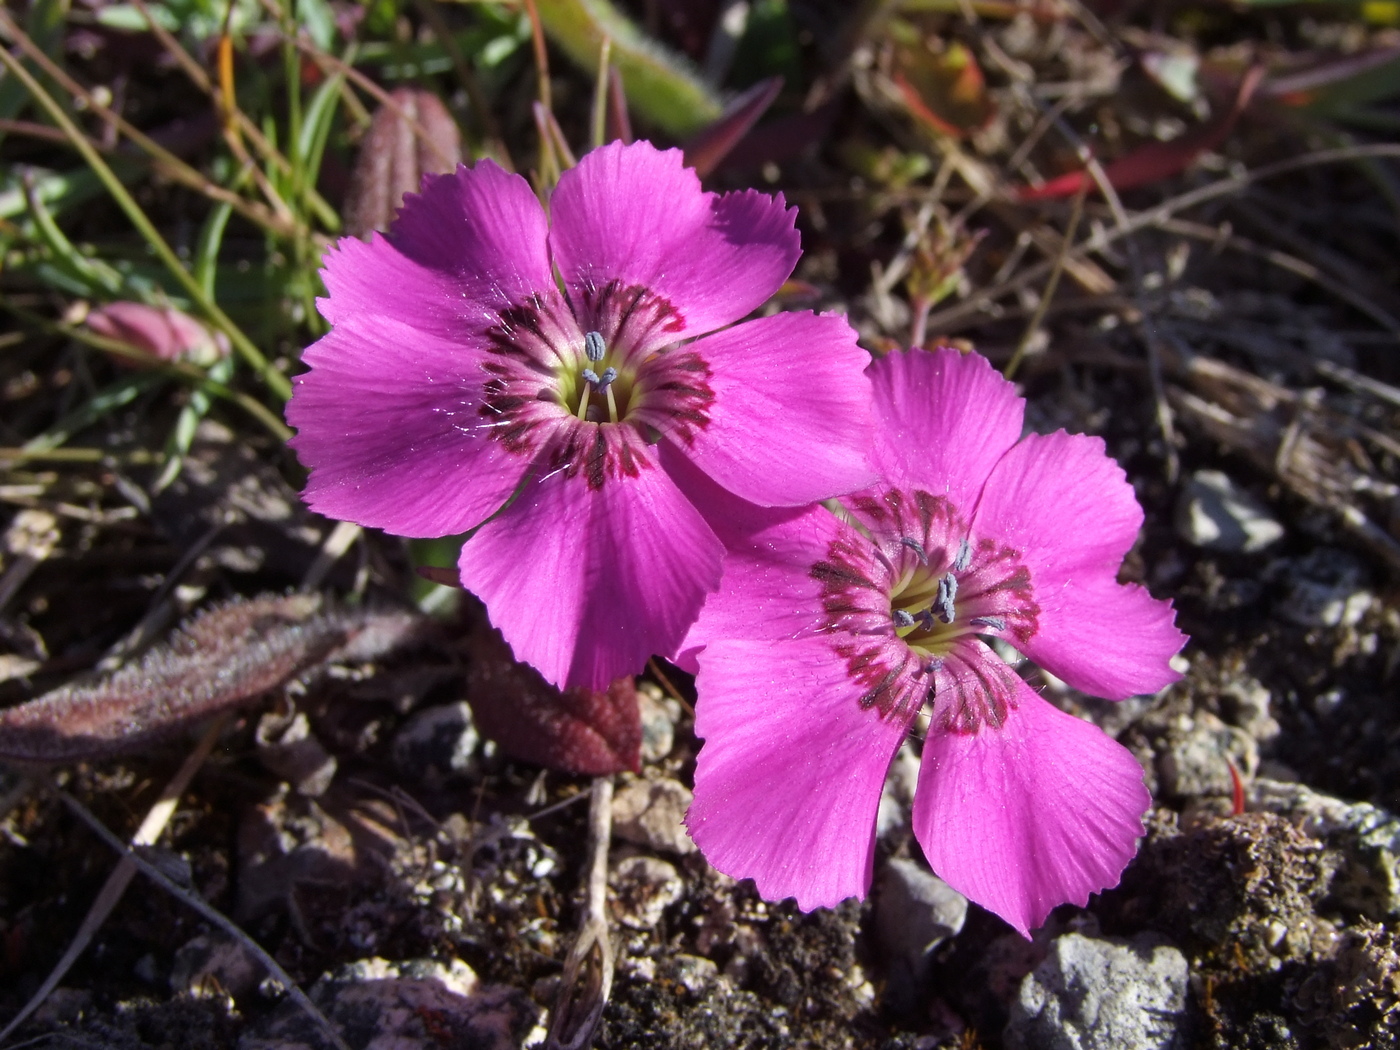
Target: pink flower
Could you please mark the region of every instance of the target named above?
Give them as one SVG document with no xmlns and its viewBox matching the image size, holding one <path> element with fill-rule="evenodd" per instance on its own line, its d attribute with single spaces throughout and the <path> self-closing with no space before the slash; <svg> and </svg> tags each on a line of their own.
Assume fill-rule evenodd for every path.
<svg viewBox="0 0 1400 1050">
<path fill-rule="evenodd" d="M 877 804 L 891 759 L 921 710 L 929 716 L 913 816 L 913 829 L 933 869 L 951 885 L 1027 934 L 1056 906 L 1115 884 L 1133 854 L 1150 798 L 1134 756 L 1093 725 L 1061 712 L 1039 696 L 990 648 L 988 638 L 1008 643 L 1078 689 L 1114 699 L 1156 690 L 1178 677 L 1167 664 L 1184 643 L 1169 604 L 1115 578 L 1143 520 L 1132 489 L 1098 437 L 1021 435 L 1024 403 L 982 357 L 916 350 L 883 358 L 868 369 L 875 386 L 877 486 L 842 500 L 845 519 L 818 507 L 780 512 L 732 504 L 725 574 L 688 640 L 699 644 L 697 732 L 703 738 L 688 821 L 691 835 L 714 866 L 733 877 L 752 877 L 766 898 L 796 897 L 802 909 L 831 905 L 870 887 Z"/>
<path fill-rule="evenodd" d="M 459 565 L 463 584 L 480 596 L 515 653 L 560 687 L 605 688 L 613 678 L 639 670 L 651 653 L 671 654 L 719 579 L 723 549 L 705 515 L 677 486 L 674 474 L 696 468 L 722 491 L 766 506 L 803 504 L 870 484 L 870 390 L 864 354 L 843 317 L 791 312 L 732 325 L 767 300 L 790 274 L 800 252 L 792 209 L 760 193 L 706 194 L 679 154 L 640 143 L 596 149 L 559 180 L 547 217 L 526 181 L 490 163 L 424 179 L 422 194 L 408 197 L 387 238 L 340 241 L 324 260 L 330 333 L 308 349 L 286 417 L 300 431 L 293 444 L 311 472 L 304 499 L 324 514 L 411 537 L 439 537 L 482 527 L 464 546 Z"/>
</svg>

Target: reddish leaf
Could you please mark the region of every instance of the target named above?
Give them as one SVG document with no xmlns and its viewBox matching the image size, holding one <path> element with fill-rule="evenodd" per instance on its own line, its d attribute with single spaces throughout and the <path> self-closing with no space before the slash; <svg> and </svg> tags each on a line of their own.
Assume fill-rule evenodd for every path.
<svg viewBox="0 0 1400 1050">
<path fill-rule="evenodd" d="M 782 77 L 774 76 L 759 82 L 736 98 L 719 119 L 693 136 L 684 147 L 686 163 L 704 177 L 712 173 L 764 114 L 782 89 L 784 81 Z"/>
<path fill-rule="evenodd" d="M 640 769 L 641 722 L 635 685 L 631 677 L 617 678 L 605 693 L 580 688 L 562 692 L 546 682 L 533 668 L 516 661 L 498 631 L 483 625 L 475 631 L 469 645 L 474 662 L 468 674 L 468 700 L 480 732 L 513 758 L 567 772 L 595 776 Z"/>
<path fill-rule="evenodd" d="M 960 138 L 985 126 L 994 114 L 992 103 L 987 93 L 984 76 L 972 53 L 957 41 L 935 50 L 936 39 L 913 46 L 902 46 L 896 52 L 894 69 L 891 75 L 910 114 L 939 134 Z"/>
<path fill-rule="evenodd" d="M 1233 105 L 1229 111 L 1205 126 L 1171 141 L 1149 143 L 1104 166 L 1104 174 L 1110 186 L 1120 191 L 1154 183 L 1175 175 L 1186 169 L 1202 154 L 1217 147 L 1228 137 L 1240 115 L 1248 104 L 1262 76 L 1263 70 L 1255 66 L 1245 74 Z M 1088 171 L 1077 171 L 1055 178 L 1037 187 L 1022 187 L 1014 191 L 1017 200 L 1028 201 L 1073 196 L 1086 186 L 1093 190 L 1094 182 Z"/>
</svg>

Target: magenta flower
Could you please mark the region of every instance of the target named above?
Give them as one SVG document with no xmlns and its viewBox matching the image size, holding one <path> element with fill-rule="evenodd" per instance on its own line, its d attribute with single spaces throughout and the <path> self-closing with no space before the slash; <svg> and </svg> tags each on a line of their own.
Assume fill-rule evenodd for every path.
<svg viewBox="0 0 1400 1050">
<path fill-rule="evenodd" d="M 559 687 L 605 688 L 613 678 L 639 670 L 651 653 L 670 655 L 719 581 L 723 548 L 704 514 L 676 485 L 675 474 L 697 468 L 723 491 L 764 506 L 803 504 L 870 484 L 870 386 L 853 332 L 842 317 L 790 312 L 730 326 L 767 300 L 790 274 L 800 252 L 792 209 L 756 191 L 711 195 L 673 152 L 640 143 L 596 149 L 561 178 L 550 202 L 552 225 L 526 181 L 488 162 L 424 180 L 422 194 L 408 197 L 387 238 L 342 241 L 327 255 L 323 275 L 330 295 L 320 305 L 333 330 L 303 354 L 311 370 L 298 378 L 286 417 L 300 431 L 292 444 L 311 471 L 304 497 L 319 512 L 405 536 L 438 538 L 486 524 L 464 546 L 459 565 L 463 584 L 480 596 L 515 653 Z"/>
<path fill-rule="evenodd" d="M 1143 520 L 1131 487 L 1098 438 L 1059 434 L 1021 436 L 1024 403 L 982 357 L 945 351 L 896 353 L 873 364 L 880 485 L 842 500 L 848 518 L 817 508 L 780 512 L 732 505 L 725 574 L 688 640 L 707 646 L 698 653 L 697 733 L 704 738 L 687 825 L 713 866 L 734 877 L 752 877 L 766 898 L 796 897 L 800 907 L 829 906 L 870 887 L 877 805 L 890 760 L 919 713 L 929 712 L 913 818 L 914 832 L 935 872 L 1026 935 L 1057 905 L 1113 885 L 1132 856 L 1150 798 L 1134 756 L 1096 727 L 1058 710 L 1033 691 L 987 644 L 999 638 L 1082 691 L 1114 699 L 1156 690 L 1178 677 L 1167 664 L 1184 642 L 1169 604 L 1115 578 Z"/>
</svg>

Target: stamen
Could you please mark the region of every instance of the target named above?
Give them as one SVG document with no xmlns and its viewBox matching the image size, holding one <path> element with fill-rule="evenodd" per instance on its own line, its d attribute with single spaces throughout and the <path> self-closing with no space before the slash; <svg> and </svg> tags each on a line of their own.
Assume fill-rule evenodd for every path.
<svg viewBox="0 0 1400 1050">
<path fill-rule="evenodd" d="M 945 662 L 939 658 L 932 658 L 923 666 L 922 670 L 927 674 L 932 674 L 943 668 Z"/>
<path fill-rule="evenodd" d="M 965 536 L 961 541 L 953 563 L 953 569 L 958 572 L 965 572 L 970 565 L 972 554 L 971 548 L 968 540 Z"/>
<path fill-rule="evenodd" d="M 974 625 L 987 628 L 998 631 L 1004 631 L 1006 628 L 1006 620 L 999 616 L 983 616 L 973 618 L 970 622 Z"/>
<path fill-rule="evenodd" d="M 912 626 L 915 622 L 915 617 L 908 612 L 902 609 L 895 609 L 892 613 L 893 620 L 898 627 L 903 628 Z"/>
<path fill-rule="evenodd" d="M 900 543 L 914 552 L 921 564 L 927 564 L 928 560 L 927 554 L 925 549 L 921 543 L 912 537 L 901 537 Z"/>
<path fill-rule="evenodd" d="M 591 369 L 585 368 L 582 372 L 582 377 L 595 387 L 600 381 L 600 376 Z"/>
<path fill-rule="evenodd" d="M 955 619 L 955 608 L 954 603 L 958 588 L 958 581 L 954 573 L 948 572 L 939 582 L 935 603 L 940 609 L 943 622 L 951 624 Z"/>
<path fill-rule="evenodd" d="M 585 355 L 589 361 L 598 362 L 604 357 L 606 350 L 606 345 L 600 333 L 596 331 L 586 332 L 584 339 L 585 345 Z M 587 377 L 587 371 L 584 376 Z"/>
</svg>

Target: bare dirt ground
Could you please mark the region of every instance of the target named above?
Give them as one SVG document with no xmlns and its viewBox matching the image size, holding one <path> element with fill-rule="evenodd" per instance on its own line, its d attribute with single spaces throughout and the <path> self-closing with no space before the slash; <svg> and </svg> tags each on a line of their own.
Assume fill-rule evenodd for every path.
<svg viewBox="0 0 1400 1050">
<path fill-rule="evenodd" d="M 470 598 L 424 584 L 413 569 L 452 557 L 390 536 L 339 532 L 298 503 L 301 469 L 277 433 L 241 402 L 207 394 L 208 375 L 131 369 L 83 337 L 82 314 L 103 300 L 142 294 L 184 302 L 103 188 L 55 199 L 59 239 L 39 221 L 35 189 L 90 171 L 47 113 L 0 78 L 4 121 L 0 291 L 12 326 L 0 342 L 0 698 L 9 707 L 132 662 L 201 611 L 226 610 L 174 663 L 129 676 L 101 705 L 193 697 L 226 713 L 123 738 L 40 740 L 30 762 L 0 768 L 0 1026 L 20 1012 L 67 950 L 119 860 L 80 811 L 128 841 L 184 765 L 194 773 L 161 834 L 138 853 L 168 884 L 138 873 L 58 985 L 4 1047 L 329 1047 L 315 1010 L 354 1048 L 534 1046 L 559 1010 L 598 1008 L 599 951 L 565 965 L 590 914 L 606 918 L 617 966 L 593 1044 L 600 1048 L 1159 1046 L 1230 1048 L 1394 1047 L 1400 1024 L 1400 603 L 1400 184 L 1396 176 L 1397 29 L 1386 5 L 876 4 L 756 3 L 722 85 L 731 94 L 775 73 L 787 80 L 756 132 L 709 157 L 708 186 L 782 191 L 798 207 L 805 254 L 779 305 L 846 311 L 869 349 L 966 342 L 1016 373 L 1034 429 L 1100 433 L 1137 488 L 1147 523 L 1123 574 L 1175 602 L 1188 644 L 1182 683 L 1114 706 L 1037 677 L 1053 701 L 1100 724 L 1141 758 L 1155 801 L 1140 852 L 1117 889 L 1056 913 L 1030 944 L 974 905 L 954 922 L 899 880 L 921 862 L 898 777 L 892 777 L 872 899 L 806 915 L 713 872 L 677 828 L 697 754 L 688 677 L 659 663 L 639 680 L 640 738 L 628 693 L 596 708 L 589 755 L 640 752 L 639 770 L 610 777 L 612 829 L 596 843 L 598 782 L 520 759 L 520 743 L 484 741 L 462 701 L 551 706 L 543 685 L 512 669 Z M 255 180 L 235 180 L 219 112 L 144 22 L 116 28 L 80 4 L 6 7 L 98 100 L 67 108 L 191 267 L 212 200 L 135 149 L 95 111 L 109 106 L 242 199 L 261 202 Z M 478 156 L 500 137 L 522 170 L 537 169 L 536 70 L 523 7 L 424 3 L 334 14 L 333 47 L 374 83 L 412 82 L 444 96 Z M 295 374 L 320 241 L 280 237 L 237 208 L 217 250 L 219 300 L 277 370 Z M 1083 944 L 1183 968 L 1116 974 L 1118 984 L 1177 988 L 1157 1038 L 1056 1044 L 1072 1024 L 1028 1021 L 1036 975 Z M 293 68 L 309 93 L 331 69 L 286 46 L 288 19 L 253 7 L 239 30 L 239 105 L 275 124 Z M 353 81 L 309 178 L 338 211 L 375 96 Z M 633 13 L 667 47 L 707 60 L 720 5 L 649 3 Z M 553 43 L 553 111 L 577 149 L 587 139 L 593 84 Z M 225 382 L 276 421 L 281 404 L 245 359 Z M 634 111 L 637 128 L 664 142 L 696 139 Z M 217 18 L 193 59 L 217 70 Z M 588 870 L 601 856 L 609 888 L 589 904 Z M 889 930 L 905 922 L 933 931 L 914 947 Z M 479 77 L 470 93 L 452 71 L 465 62 Z M 305 196 L 288 213 L 315 228 Z M 1082 189 L 1049 180 L 1086 169 Z"/>
</svg>

